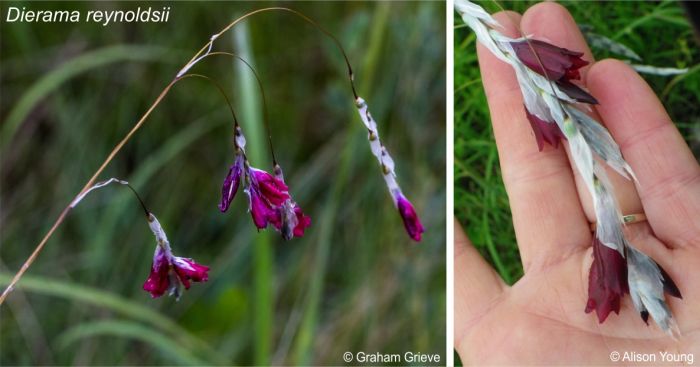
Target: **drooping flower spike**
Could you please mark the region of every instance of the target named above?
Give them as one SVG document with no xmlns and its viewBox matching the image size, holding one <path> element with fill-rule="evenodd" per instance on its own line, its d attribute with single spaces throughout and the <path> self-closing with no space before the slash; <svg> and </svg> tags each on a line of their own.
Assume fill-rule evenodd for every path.
<svg viewBox="0 0 700 367">
<path fill-rule="evenodd" d="M 410 202 L 403 194 L 396 180 L 396 176 L 393 159 L 381 142 L 378 131 L 376 122 L 371 115 L 368 109 L 366 102 L 360 97 L 356 97 L 356 105 L 361 119 L 368 131 L 368 138 L 371 151 L 380 164 L 385 181 L 394 203 L 403 221 L 405 229 L 411 238 L 416 241 L 420 241 L 423 233 L 425 230 L 413 206 Z"/>
<path fill-rule="evenodd" d="M 571 81 L 580 78 L 579 69 L 589 63 L 581 58 L 582 53 L 561 48 L 543 41 L 529 38 L 514 39 L 499 33 L 500 24 L 480 6 L 466 0 L 455 0 L 455 9 L 466 23 L 475 33 L 479 42 L 498 58 L 513 68 L 522 93 L 526 114 L 534 133 L 539 150 L 543 150 L 545 141 L 556 149 L 561 138 L 568 140 L 572 159 L 593 199 L 597 224 L 592 245 L 594 258 L 589 275 L 588 300 L 585 309 L 586 313 L 596 311 L 599 322 L 603 322 L 611 312 L 619 313 L 621 298 L 629 292 L 635 307 L 645 323 L 651 317 L 662 330 L 673 337 L 680 334 L 664 297 L 664 291 L 674 297 L 681 297 L 680 292 L 668 274 L 649 257 L 633 247 L 624 234 L 620 210 L 604 168 L 599 162 L 598 158 L 625 178 L 637 180 L 631 168 L 624 159 L 617 144 L 605 127 L 585 112 L 586 106 L 580 103 L 594 104 L 598 102 L 586 91 Z"/>
</svg>

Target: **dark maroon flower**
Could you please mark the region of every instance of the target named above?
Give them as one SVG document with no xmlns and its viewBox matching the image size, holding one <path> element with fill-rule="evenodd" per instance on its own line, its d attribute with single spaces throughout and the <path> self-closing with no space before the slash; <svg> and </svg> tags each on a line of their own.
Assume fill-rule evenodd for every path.
<svg viewBox="0 0 700 367">
<path fill-rule="evenodd" d="M 237 154 L 233 165 L 231 166 L 222 186 L 222 196 L 219 208 L 221 212 L 226 212 L 228 209 L 238 189 L 240 183 L 240 179 L 243 172 L 244 159 L 242 154 Z"/>
<path fill-rule="evenodd" d="M 579 102 L 591 104 L 598 104 L 598 101 L 594 97 L 584 90 L 576 85 L 569 81 L 557 81 L 556 83 L 560 90 L 566 94 L 569 97 Z"/>
<path fill-rule="evenodd" d="M 625 259 L 619 252 L 604 245 L 597 238 L 593 238 L 593 255 L 594 259 L 589 274 L 588 301 L 584 312 L 589 313 L 595 310 L 600 324 L 606 319 L 611 311 L 619 315 L 620 305 L 620 301 L 624 294 L 629 292 L 629 288 L 627 280 L 627 264 Z"/>
<path fill-rule="evenodd" d="M 553 81 L 557 81 L 561 80 L 566 81 L 573 79 L 580 79 L 579 69 L 589 63 L 582 59 L 583 53 L 573 51 L 563 48 L 558 47 L 543 41 L 532 39 L 528 41 L 523 40 L 510 43 L 519 60 L 529 68 L 539 74 L 544 76 Z M 533 52 L 533 48 L 539 57 L 539 61 Z"/>
<path fill-rule="evenodd" d="M 421 241 L 421 234 L 425 231 L 417 215 L 413 206 L 402 194 L 398 194 L 396 199 L 398 211 L 402 218 L 406 230 L 409 235 L 413 240 L 417 241 Z"/>
<path fill-rule="evenodd" d="M 544 142 L 546 142 L 556 149 L 558 147 L 560 139 L 566 139 L 565 135 L 561 131 L 557 124 L 554 122 L 547 122 L 530 113 L 525 106 L 526 115 L 535 135 L 539 151 L 542 151 L 544 147 Z"/>
<path fill-rule="evenodd" d="M 148 278 L 144 284 L 143 289 L 150 293 L 153 298 L 160 297 L 168 290 L 169 295 L 175 295 L 178 300 L 180 296 L 180 284 L 184 285 L 185 289 L 189 289 L 191 284 L 190 281 L 199 282 L 204 282 L 208 280 L 208 275 L 209 267 L 199 264 L 190 259 L 172 256 L 169 250 L 158 245 L 154 255 L 151 271 Z"/>
<path fill-rule="evenodd" d="M 663 268 L 657 263 L 657 265 L 663 278 L 662 282 L 664 286 L 664 292 L 674 297 L 681 299 L 683 298 L 681 293 L 676 284 Z"/>
</svg>

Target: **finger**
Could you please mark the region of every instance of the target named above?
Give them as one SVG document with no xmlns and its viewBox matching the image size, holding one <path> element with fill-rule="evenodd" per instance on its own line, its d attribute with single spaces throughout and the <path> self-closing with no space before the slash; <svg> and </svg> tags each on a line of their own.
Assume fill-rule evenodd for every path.
<svg viewBox="0 0 700 367">
<path fill-rule="evenodd" d="M 555 45 L 575 51 L 584 53 L 583 59 L 591 63 L 580 70 L 582 76 L 578 83 L 585 86 L 586 76 L 594 61 L 593 56 L 586 42 L 575 21 L 565 7 L 555 3 L 540 3 L 527 10 L 521 23 L 524 33 L 533 35 L 537 38 L 549 41 Z M 641 201 L 633 183 L 620 175 L 611 168 L 605 167 L 614 189 L 618 203 L 623 214 L 641 213 L 642 209 Z M 596 221 L 591 197 L 578 171 L 574 169 L 576 185 L 587 219 L 592 222 Z M 604 121 L 595 112 L 591 115 L 599 121 Z"/>
<path fill-rule="evenodd" d="M 469 328 L 472 320 L 478 317 L 489 309 L 490 306 L 507 287 L 500 277 L 472 245 L 456 219 L 455 218 L 454 231 L 454 317 L 454 334 L 455 346 L 459 345 L 461 339 Z"/>
<path fill-rule="evenodd" d="M 619 144 L 623 154 L 638 178 L 638 189 L 648 220 L 657 236 L 668 244 L 678 247 L 685 247 L 691 244 L 697 245 L 700 234 L 700 168 L 697 161 L 656 96 L 643 79 L 628 65 L 616 60 L 606 60 L 598 63 L 592 68 L 587 80 L 589 87 L 599 101 L 598 111 L 605 121 L 612 135 Z"/>
<path fill-rule="evenodd" d="M 540 153 L 525 113 L 522 96 L 512 68 L 492 55 L 486 48 L 479 46 L 478 51 L 482 78 L 489 105 L 505 185 L 509 196 L 515 231 L 525 271 L 547 264 L 578 249 L 590 244 L 590 232 L 580 205 L 570 165 L 563 149 L 554 149 L 548 146 Z M 518 33 L 512 20 L 518 21 L 520 17 L 511 12 L 510 16 L 500 13 L 494 16 L 504 27 L 503 33 L 515 37 Z"/>
</svg>

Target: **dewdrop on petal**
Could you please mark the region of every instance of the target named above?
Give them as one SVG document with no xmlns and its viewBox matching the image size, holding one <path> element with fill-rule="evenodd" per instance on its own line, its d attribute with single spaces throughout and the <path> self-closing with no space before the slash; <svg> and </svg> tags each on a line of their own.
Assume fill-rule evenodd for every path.
<svg viewBox="0 0 700 367">
<path fill-rule="evenodd" d="M 156 238 L 157 244 L 150 273 L 143 287 L 154 298 L 160 297 L 167 291 L 169 296 L 174 296 L 178 301 L 181 295 L 181 287 L 190 288 L 190 281 L 199 282 L 204 282 L 208 280 L 208 275 L 209 267 L 197 263 L 191 259 L 173 256 L 169 242 L 165 233 L 157 219 L 151 212 L 148 216 L 149 226 Z"/>
<path fill-rule="evenodd" d="M 395 167 L 394 162 L 387 150 L 382 144 L 379 135 L 376 122 L 372 117 L 368 109 L 366 102 L 361 97 L 357 97 L 356 102 L 356 106 L 363 123 L 368 130 L 368 139 L 372 153 L 377 159 L 380 165 L 388 190 L 392 196 L 393 202 L 399 213 L 403 221 L 405 229 L 411 238 L 416 241 L 420 241 L 422 234 L 425 230 L 413 206 L 410 202 L 403 194 L 396 180 Z"/>
</svg>

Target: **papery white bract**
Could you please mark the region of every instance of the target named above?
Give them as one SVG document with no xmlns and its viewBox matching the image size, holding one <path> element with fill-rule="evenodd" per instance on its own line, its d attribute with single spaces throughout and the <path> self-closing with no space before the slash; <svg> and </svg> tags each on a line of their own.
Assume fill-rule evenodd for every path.
<svg viewBox="0 0 700 367">
<path fill-rule="evenodd" d="M 356 106 L 361 119 L 363 123 L 368 130 L 368 138 L 371 152 L 379 162 L 388 189 L 392 197 L 394 204 L 403 220 L 407 232 L 412 239 L 416 241 L 421 241 L 421 234 L 425 231 L 413 206 L 404 196 L 396 179 L 395 166 L 393 159 L 386 148 L 382 145 L 377 128 L 376 122 L 371 115 L 368 109 L 367 103 L 361 97 L 357 97 L 356 101 Z"/>
</svg>

